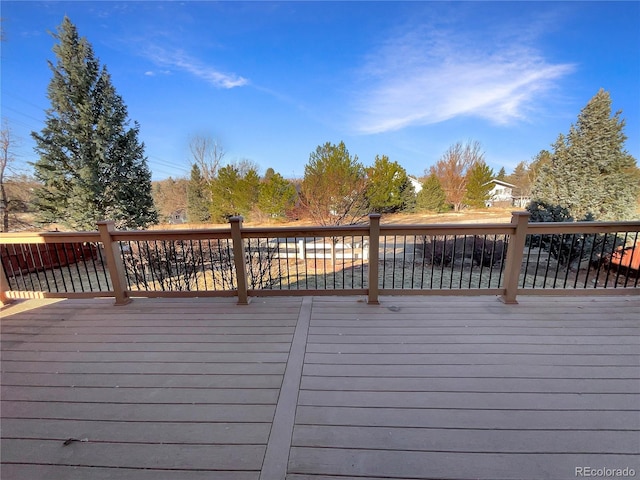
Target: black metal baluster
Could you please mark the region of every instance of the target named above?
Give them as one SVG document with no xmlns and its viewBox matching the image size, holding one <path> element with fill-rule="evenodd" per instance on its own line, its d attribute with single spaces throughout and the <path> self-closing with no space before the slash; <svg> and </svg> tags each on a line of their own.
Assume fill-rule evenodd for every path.
<svg viewBox="0 0 640 480">
<path fill-rule="evenodd" d="M 589 254 L 589 260 L 586 273 L 585 272 L 585 276 L 583 288 L 586 289 L 588 284 L 589 274 L 591 270 L 593 263 L 593 255 L 595 250 L 596 244 L 597 234 L 595 233 L 591 235 L 593 235 L 593 239 L 591 242 L 591 246 Z M 585 237 L 585 244 L 586 242 L 586 238 L 588 237 Z"/>
<path fill-rule="evenodd" d="M 567 255 L 565 272 L 565 276 L 563 284 L 563 289 L 566 289 L 569 274 L 571 266 L 571 258 L 574 250 L 576 238 L 576 233 L 572 234 L 572 238 L 569 252 Z"/>
<path fill-rule="evenodd" d="M 607 240 L 608 233 L 605 233 L 602 242 L 602 247 L 600 253 L 600 258 L 598 263 L 598 267 L 596 273 L 596 277 L 594 283 L 594 288 L 597 288 L 599 279 L 600 272 L 602 268 L 602 266 L 605 260 L 605 252 Z"/>
<path fill-rule="evenodd" d="M 22 284 L 23 287 L 22 290 L 28 290 L 27 282 L 23 273 L 22 263 L 26 263 L 21 261 L 21 255 L 24 260 L 24 250 L 23 252 L 24 245 L 19 243 L 20 250 L 22 255 L 18 254 L 17 248 L 16 247 L 16 243 L 12 245 L 14 253 L 13 256 L 17 265 L 17 276 L 15 277 L 18 285 Z M 20 282 L 17 281 L 18 276 L 20 278 Z"/>
<path fill-rule="evenodd" d="M 618 232 L 616 232 L 613 237 L 613 243 L 610 255 L 610 258 L 607 266 L 605 280 L 603 288 L 607 289 L 613 262 L 611 261 L 613 257 L 613 253 L 615 252 L 618 236 Z"/>
<path fill-rule="evenodd" d="M 90 255 L 91 264 L 98 289 L 97 291 L 102 291 L 102 285 L 101 285 L 97 267 L 95 259 L 97 253 L 96 251 L 98 247 L 97 244 L 92 243 L 88 243 Z"/>
<path fill-rule="evenodd" d="M 29 255 L 33 264 L 37 283 L 38 285 L 38 290 L 42 292 L 42 284 L 40 280 L 38 265 L 35 258 L 33 254 L 32 247 L 35 245 L 24 245 L 28 247 Z M 33 274 L 29 274 L 29 278 L 33 286 Z M 40 266 L 42 266 L 44 271 L 44 264 L 40 262 Z M 37 243 L 35 246 L 37 251 L 39 251 Z M 35 289 L 35 285 L 33 288 Z"/>
<path fill-rule="evenodd" d="M 84 287 L 81 272 L 80 274 L 79 260 L 77 257 L 76 251 L 76 247 L 73 245 L 78 245 L 77 244 L 70 244 L 71 251 L 73 258 L 76 271 L 78 275 L 78 280 L 80 284 L 80 288 L 81 292 L 85 292 Z"/>
<path fill-rule="evenodd" d="M 577 287 L 577 285 L 580 271 L 580 267 L 582 263 L 584 252 L 585 245 L 589 234 L 584 234 L 582 238 L 581 246 L 578 259 L 578 263 L 575 275 L 575 279 L 573 287 L 575 290 Z M 588 265 L 587 270 L 589 267 Z"/>
<path fill-rule="evenodd" d="M 54 244 L 54 250 L 56 258 L 58 271 L 60 272 L 60 276 L 63 288 L 63 292 L 68 292 L 68 291 L 65 279 L 64 271 L 62 267 L 62 263 L 63 263 L 60 258 L 59 251 L 57 247 L 58 244 Z M 49 250 L 49 254 L 50 256 L 50 252 Z"/>
<path fill-rule="evenodd" d="M 100 244 L 96 244 L 97 256 L 98 254 L 99 259 L 99 263 L 101 267 L 105 282 L 106 288 L 109 290 L 113 288 L 110 284 L 110 281 L 109 276 L 107 272 L 107 268 L 105 264 L 104 258 L 102 254 L 102 250 L 104 247 Z"/>
<path fill-rule="evenodd" d="M 497 235 L 494 235 L 492 240 L 491 253 L 489 259 L 490 263 L 489 270 L 488 287 L 491 288 L 493 276 L 493 271 L 495 263 L 495 258 L 497 247 Z M 498 287 L 500 287 L 500 277 L 498 280 Z M 504 252 L 504 246 L 503 248 L 503 254 Z"/>
<path fill-rule="evenodd" d="M 135 262 L 133 258 L 133 252 L 131 244 L 131 240 L 126 242 L 120 242 L 118 243 L 124 268 L 124 271 L 127 285 L 129 290 L 133 290 L 130 275 L 130 270 L 135 273 Z M 129 256 L 123 247 L 125 243 L 127 245 Z"/>
<path fill-rule="evenodd" d="M 382 247 L 382 280 L 382 285 L 381 289 L 386 287 L 386 266 L 387 262 L 386 257 L 386 236 L 382 236 L 380 244 Z"/>
<path fill-rule="evenodd" d="M 624 240 L 623 241 L 620 252 L 620 264 L 617 268 L 615 280 L 615 284 L 614 288 L 617 288 L 618 283 L 619 285 L 619 280 L 621 272 L 623 267 L 622 262 L 625 253 L 625 249 L 628 237 L 628 232 L 625 232 Z M 614 252 L 616 248 L 615 243 L 614 242 Z"/>
</svg>

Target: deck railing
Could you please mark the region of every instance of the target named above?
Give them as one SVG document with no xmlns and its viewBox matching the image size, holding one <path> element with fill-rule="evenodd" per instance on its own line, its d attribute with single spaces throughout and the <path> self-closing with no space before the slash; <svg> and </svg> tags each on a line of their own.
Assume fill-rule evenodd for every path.
<svg viewBox="0 0 640 480">
<path fill-rule="evenodd" d="M 367 295 L 369 303 L 377 303 L 381 294 L 499 295 L 506 303 L 516 303 L 517 294 L 619 294 L 640 294 L 640 222 L 528 223 L 528 213 L 514 212 L 511 223 L 495 224 L 414 225 L 380 225 L 380 215 L 370 214 L 369 224 L 331 227 L 244 228 L 240 217 L 230 219 L 230 228 L 193 230 L 147 231 L 117 231 L 109 221 L 99 223 L 97 232 L 4 234 L 0 239 L 2 260 L 0 296 L 3 302 L 16 298 L 113 296 L 118 304 L 125 304 L 134 296 L 158 297 L 236 296 L 240 304 L 247 303 L 252 296 L 273 295 Z"/>
</svg>

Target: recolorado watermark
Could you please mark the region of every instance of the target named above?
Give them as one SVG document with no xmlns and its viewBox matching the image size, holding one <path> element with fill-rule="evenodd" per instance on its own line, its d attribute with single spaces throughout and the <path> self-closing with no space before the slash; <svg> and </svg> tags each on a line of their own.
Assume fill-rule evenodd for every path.
<svg viewBox="0 0 640 480">
<path fill-rule="evenodd" d="M 632 468 L 628 467 L 624 468 L 598 468 L 583 466 L 575 466 L 575 477 L 594 478 L 627 478 L 636 476 L 636 471 Z"/>
</svg>

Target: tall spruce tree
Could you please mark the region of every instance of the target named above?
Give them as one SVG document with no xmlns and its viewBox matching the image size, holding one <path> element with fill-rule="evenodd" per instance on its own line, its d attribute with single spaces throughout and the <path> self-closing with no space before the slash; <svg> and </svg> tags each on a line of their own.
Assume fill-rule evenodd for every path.
<svg viewBox="0 0 640 480">
<path fill-rule="evenodd" d="M 138 141 L 139 125 L 129 126 L 127 110 L 122 98 L 116 93 L 106 68 L 100 66 L 91 46 L 85 37 L 80 38 L 76 28 L 66 16 L 53 37 L 59 42 L 53 48 L 58 63 L 48 62 L 54 75 L 48 87 L 48 97 L 52 105 L 46 112 L 45 126 L 40 133 L 32 132 L 39 158 L 34 164 L 36 177 L 43 185 L 35 194 L 35 205 L 40 223 L 60 223 L 75 229 L 95 229 L 97 220 L 113 220 L 118 228 L 140 228 L 157 222 L 157 215 L 151 195 L 151 176 L 144 153 L 144 145 Z"/>
<path fill-rule="evenodd" d="M 635 159 L 623 148 L 626 137 L 623 131 L 625 124 L 620 111 L 612 115 L 610 94 L 601 89 L 581 111 L 576 124 L 571 126 L 569 133 L 565 136 L 561 134 L 555 143 L 549 160 L 541 167 L 532 192 L 532 200 L 549 205 L 566 208 L 573 218 L 580 219 L 590 216 L 598 220 L 621 220 L 634 218 L 640 186 L 640 177 Z"/>
<path fill-rule="evenodd" d="M 446 201 L 446 195 L 438 177 L 433 173 L 426 178 L 422 184 L 422 188 L 417 195 L 417 209 L 431 211 L 441 213 L 450 209 L 450 205 Z"/>
<path fill-rule="evenodd" d="M 194 163 L 191 170 L 190 179 L 187 186 L 187 218 L 189 222 L 198 223 L 203 223 L 209 221 L 211 217 L 210 208 L 210 203 L 208 199 L 210 195 L 210 187 L 205 181 L 198 165 Z"/>
<path fill-rule="evenodd" d="M 464 202 L 469 206 L 473 208 L 485 208 L 490 198 L 490 192 L 492 187 L 489 183 L 493 178 L 493 170 L 483 161 L 477 161 L 467 173 L 467 177 L 466 192 L 464 198 Z"/>
</svg>

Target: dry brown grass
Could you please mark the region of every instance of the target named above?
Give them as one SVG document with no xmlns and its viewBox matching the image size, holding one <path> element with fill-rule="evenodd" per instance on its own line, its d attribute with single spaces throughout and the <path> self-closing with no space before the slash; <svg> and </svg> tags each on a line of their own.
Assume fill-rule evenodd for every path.
<svg viewBox="0 0 640 480">
<path fill-rule="evenodd" d="M 440 214 L 427 212 L 421 213 L 399 213 L 382 215 L 381 222 L 387 224 L 406 224 L 413 225 L 417 224 L 472 223 L 506 223 L 510 222 L 512 212 L 518 210 L 514 208 L 493 208 L 478 210 L 466 210 L 462 212 L 453 212 Z M 243 225 L 249 227 L 270 227 L 277 228 L 283 226 L 315 226 L 317 225 L 311 218 L 292 221 L 265 220 L 259 221 L 244 220 Z M 229 223 L 208 223 L 204 224 L 190 223 L 183 224 L 162 224 L 150 227 L 150 230 L 200 229 L 209 228 L 229 228 Z"/>
</svg>

